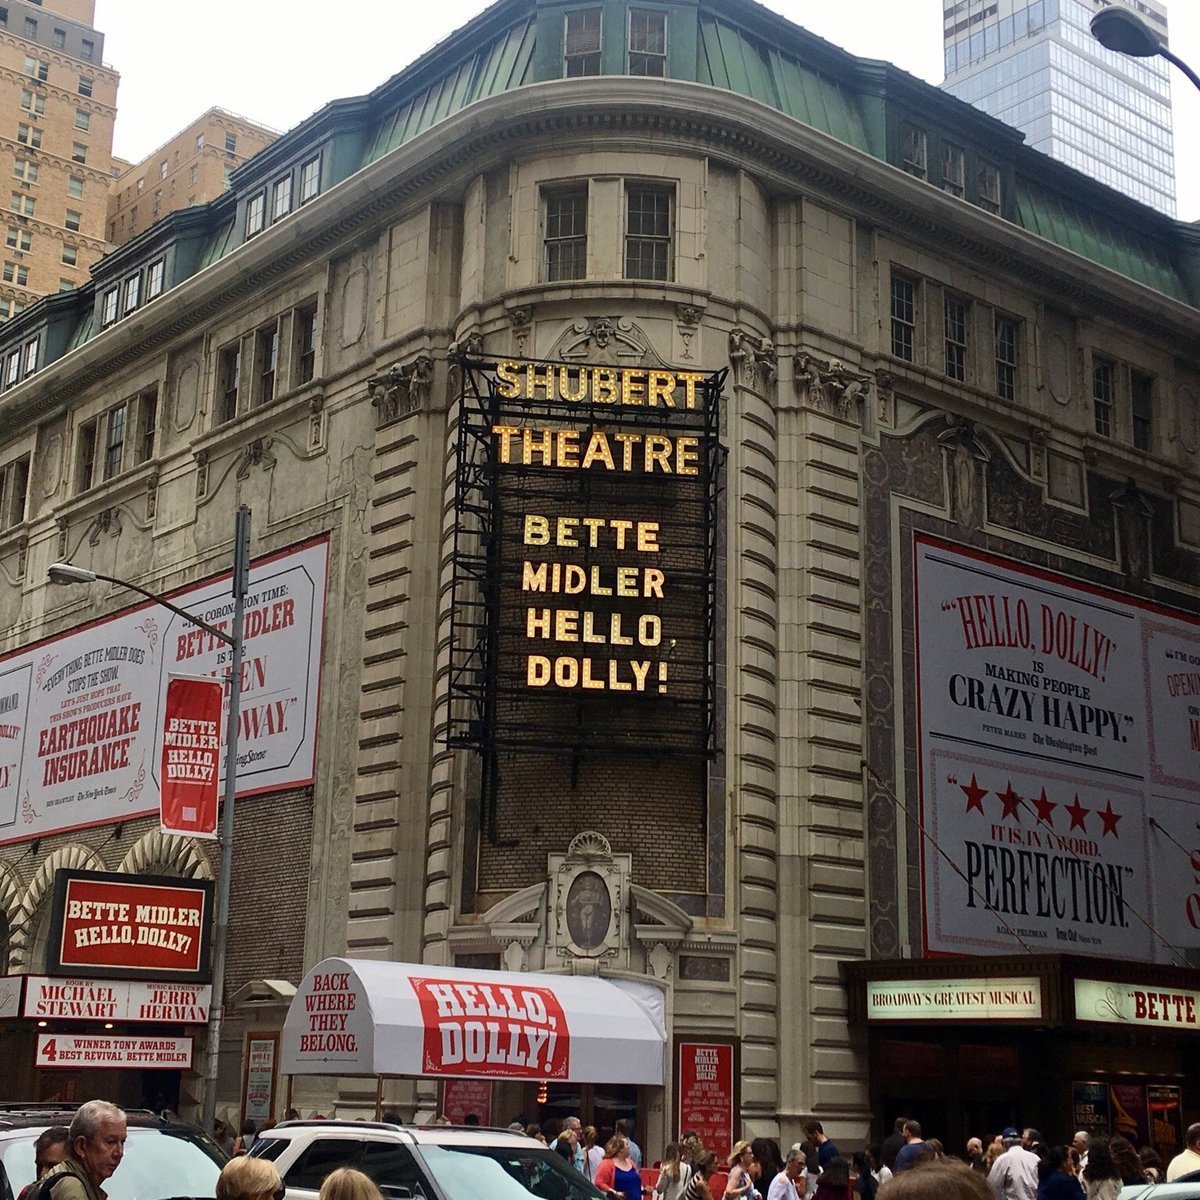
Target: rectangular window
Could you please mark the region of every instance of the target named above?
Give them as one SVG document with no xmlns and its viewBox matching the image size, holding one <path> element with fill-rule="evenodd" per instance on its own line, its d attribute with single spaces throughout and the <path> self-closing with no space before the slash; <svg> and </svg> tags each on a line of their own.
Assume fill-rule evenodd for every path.
<svg viewBox="0 0 1200 1200">
<path fill-rule="evenodd" d="M 94 80 L 85 76 L 80 76 L 78 80 L 78 94 L 85 97 L 91 97 L 93 94 Z"/>
<path fill-rule="evenodd" d="M 594 7 L 565 13 L 564 48 L 564 75 L 569 78 L 574 77 L 599 75 L 601 68 L 601 41 L 602 11 L 600 7 Z"/>
<path fill-rule="evenodd" d="M 166 178 L 169 171 L 169 160 L 162 160 L 160 164 L 160 180 Z"/>
<path fill-rule="evenodd" d="M 961 382 L 966 380 L 967 328 L 968 307 L 965 301 L 951 295 L 946 295 L 944 301 L 945 372 L 948 378 Z"/>
<path fill-rule="evenodd" d="M 142 394 L 137 401 L 137 419 L 136 462 L 140 464 L 154 458 L 157 419 L 158 398 L 156 388 Z"/>
<path fill-rule="evenodd" d="M 256 336 L 256 359 L 258 374 L 255 399 L 255 403 L 262 405 L 271 402 L 275 395 L 278 360 L 278 328 L 276 324 L 260 329 Z"/>
<path fill-rule="evenodd" d="M 235 153 L 237 145 L 237 138 L 235 133 L 227 132 L 224 138 L 224 148 L 227 153 Z"/>
<path fill-rule="evenodd" d="M 629 44 L 628 73 L 632 76 L 666 77 L 666 13 L 645 10 L 631 9 L 629 15 Z"/>
<path fill-rule="evenodd" d="M 37 115 L 44 115 L 45 109 L 45 97 L 40 94 L 35 94 L 31 91 L 27 89 L 22 91 L 21 108 L 26 111 L 31 112 Z"/>
<path fill-rule="evenodd" d="M 308 160 L 301 165 L 300 173 L 299 203 L 302 205 L 316 197 L 319 191 L 320 165 L 320 156 Z"/>
<path fill-rule="evenodd" d="M 6 529 L 25 522 L 29 479 L 29 455 L 6 465 L 0 472 L 0 528 Z"/>
<path fill-rule="evenodd" d="M 583 279 L 586 275 L 588 200 L 588 189 L 586 185 L 548 192 L 545 199 L 545 279 L 549 282 Z"/>
<path fill-rule="evenodd" d="M 296 360 L 295 383 L 298 386 L 308 383 L 314 378 L 317 310 L 315 305 L 298 309 L 295 320 Z"/>
<path fill-rule="evenodd" d="M 18 129 L 18 141 L 31 147 L 36 149 L 41 147 L 42 143 L 43 132 L 40 127 L 23 124 L 19 124 Z"/>
<path fill-rule="evenodd" d="M 99 419 L 93 419 L 80 427 L 77 456 L 76 483 L 76 491 L 85 491 L 92 486 L 95 475 L 95 467 L 98 439 Z"/>
<path fill-rule="evenodd" d="M 19 350 L 13 350 L 6 357 L 4 361 L 4 388 L 10 387 L 17 383 L 20 378 L 20 369 L 21 355 Z"/>
<path fill-rule="evenodd" d="M 80 58 L 89 61 L 94 61 L 95 51 L 94 41 L 85 38 L 81 40 Z"/>
<path fill-rule="evenodd" d="M 66 30 L 56 27 L 53 31 L 53 45 L 55 49 L 60 50 L 65 49 L 66 43 Z"/>
<path fill-rule="evenodd" d="M 158 259 L 150 264 L 147 271 L 146 296 L 147 300 L 154 299 L 163 292 L 165 279 L 165 259 Z"/>
<path fill-rule="evenodd" d="M 205 146 L 205 141 L 204 134 L 202 133 L 197 135 L 195 142 L 195 148 L 197 152 L 202 151 Z"/>
<path fill-rule="evenodd" d="M 19 192 L 11 192 L 10 197 L 10 209 L 19 214 L 30 217 L 34 216 L 36 205 L 34 198 Z"/>
<path fill-rule="evenodd" d="M 198 179 L 199 170 L 197 165 L 193 164 L 189 170 L 189 184 L 194 185 Z"/>
<path fill-rule="evenodd" d="M 75 113 L 74 122 L 74 129 L 87 132 L 90 128 L 90 114 L 86 111 L 77 109 Z"/>
<path fill-rule="evenodd" d="M 68 180 L 68 196 L 78 199 L 83 197 L 84 191 L 84 178 L 71 175 Z"/>
<path fill-rule="evenodd" d="M 669 281 L 673 277 L 673 246 L 672 189 L 643 185 L 629 185 L 626 195 L 625 278 Z"/>
<path fill-rule="evenodd" d="M 66 265 L 77 266 L 78 256 L 77 248 L 69 245 L 63 245 L 61 252 L 61 262 Z"/>
<path fill-rule="evenodd" d="M 58 288 L 59 292 L 67 292 L 74 291 L 76 286 L 75 282 L 60 276 Z"/>
<path fill-rule="evenodd" d="M 1092 382 L 1094 425 L 1096 433 L 1104 437 L 1113 437 L 1113 413 L 1115 398 L 1115 364 L 1108 360 L 1097 357 L 1093 359 L 1093 371 Z"/>
<path fill-rule="evenodd" d="M 986 211 L 997 215 L 1001 214 L 1001 180 L 999 168 L 987 163 L 980 165 L 977 177 L 978 197 L 978 205 Z"/>
<path fill-rule="evenodd" d="M 36 59 L 27 55 L 24 59 L 24 65 L 23 70 L 25 75 L 30 78 L 34 78 L 36 75 L 38 63 Z"/>
<path fill-rule="evenodd" d="M 271 222 L 277 221 L 289 213 L 291 208 L 292 186 L 292 180 L 290 174 L 276 181 L 272 187 L 272 197 Z"/>
<path fill-rule="evenodd" d="M 891 353 L 896 357 L 909 361 L 915 361 L 915 300 L 917 285 L 912 279 L 893 273 L 891 277 L 891 297 L 890 301 L 891 323 Z"/>
<path fill-rule="evenodd" d="M 248 239 L 263 230 L 265 221 L 265 207 L 266 199 L 265 192 L 259 192 L 247 201 L 246 214 L 246 223 L 245 235 Z"/>
<path fill-rule="evenodd" d="M 87 147 L 84 143 L 73 142 L 71 160 L 77 163 L 85 163 L 87 159 Z"/>
<path fill-rule="evenodd" d="M 22 252 L 29 252 L 31 248 L 32 236 L 30 231 L 9 226 L 6 231 L 6 244 L 9 248 Z"/>
<path fill-rule="evenodd" d="M 240 343 L 235 343 L 224 348 L 219 352 L 218 371 L 218 387 L 217 424 L 231 422 L 237 414 L 240 379 L 241 353 Z"/>
<path fill-rule="evenodd" d="M 119 290 L 116 286 L 104 293 L 102 301 L 102 327 L 106 327 L 117 321 L 119 313 Z"/>
<path fill-rule="evenodd" d="M 1130 380 L 1132 432 L 1134 448 L 1148 452 L 1152 449 L 1153 419 L 1153 377 L 1133 370 Z"/>
<path fill-rule="evenodd" d="M 122 311 L 123 315 L 127 315 L 137 309 L 141 301 L 141 277 L 140 272 L 132 275 L 125 280 L 123 284 Z"/>
<path fill-rule="evenodd" d="M 944 142 L 942 157 L 942 190 L 960 198 L 965 195 L 965 156 L 963 147 Z"/>
<path fill-rule="evenodd" d="M 22 159 L 17 159 L 14 164 L 13 173 L 14 177 L 29 183 L 36 183 L 39 175 L 39 169 L 38 164 Z"/>
<path fill-rule="evenodd" d="M 12 310 L 12 302 L 9 298 L 0 297 L 0 320 L 7 320 L 13 315 Z"/>
<path fill-rule="evenodd" d="M 79 231 L 81 227 L 82 215 L 79 211 L 68 209 L 65 212 L 64 223 L 66 228 L 71 231 Z"/>
<path fill-rule="evenodd" d="M 911 122 L 903 121 L 901 127 L 901 145 L 902 167 L 904 171 L 922 180 L 927 179 L 927 142 L 925 130 Z"/>
<path fill-rule="evenodd" d="M 26 286 L 28 279 L 28 268 L 7 260 L 3 265 L 2 277 L 5 282 L 15 283 L 19 286 Z"/>
<path fill-rule="evenodd" d="M 34 337 L 25 343 L 23 350 L 22 377 L 33 374 L 37 369 L 40 344 L 40 337 Z"/>
<path fill-rule="evenodd" d="M 105 444 L 103 478 L 107 481 L 121 472 L 123 465 L 126 425 L 126 404 L 121 404 L 109 411 L 105 421 Z"/>
<path fill-rule="evenodd" d="M 26 16 L 24 19 L 24 37 L 36 40 L 38 28 L 38 23 L 36 19 Z"/>
<path fill-rule="evenodd" d="M 1017 355 L 1018 329 L 1017 322 L 1010 318 L 998 316 L 995 319 L 995 345 L 996 395 L 1003 399 L 1012 401 L 1016 399 Z"/>
</svg>

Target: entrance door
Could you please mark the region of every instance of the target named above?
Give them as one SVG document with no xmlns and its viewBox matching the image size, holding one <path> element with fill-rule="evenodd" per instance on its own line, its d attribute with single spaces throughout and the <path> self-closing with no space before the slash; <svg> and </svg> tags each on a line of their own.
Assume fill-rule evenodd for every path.
<svg viewBox="0 0 1200 1200">
<path fill-rule="evenodd" d="M 640 1142 L 638 1135 L 638 1085 L 602 1084 L 549 1083 L 546 1102 L 537 1106 L 537 1121 L 544 1127 L 550 1118 L 555 1118 L 560 1123 L 570 1116 L 579 1116 L 584 1126 L 592 1125 L 596 1126 L 598 1144 L 603 1145 L 612 1134 L 617 1120 L 624 1118 L 634 1123 L 634 1140 Z"/>
</svg>

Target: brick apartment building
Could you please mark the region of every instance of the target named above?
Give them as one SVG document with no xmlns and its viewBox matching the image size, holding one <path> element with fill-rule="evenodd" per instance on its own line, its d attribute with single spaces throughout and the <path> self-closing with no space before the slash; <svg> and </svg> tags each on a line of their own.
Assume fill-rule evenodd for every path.
<svg viewBox="0 0 1200 1200">
<path fill-rule="evenodd" d="M 811 1114 L 843 1145 L 914 1114 L 946 1140 L 1031 1119 L 1072 1133 L 1076 1088 L 1120 1087 L 1200 1116 L 1198 1031 L 1135 1021 L 1129 988 L 1200 994 L 1189 855 L 1200 802 L 1188 691 L 1200 651 L 1200 247 L 1194 231 L 1024 147 L 1020 134 L 887 64 L 858 59 L 746 0 L 500 1 L 369 95 L 331 102 L 242 165 L 227 193 L 160 219 L 103 260 L 79 290 L 46 298 L 0 330 L 0 903 L 10 972 L 45 971 L 54 875 L 62 868 L 212 878 L 213 844 L 162 835 L 155 812 L 153 733 L 168 665 L 220 672 L 218 659 L 120 586 L 51 587 L 47 567 L 65 559 L 226 619 L 233 512 L 252 508 L 255 630 L 245 671 L 221 1109 L 240 1117 L 249 1037 L 270 1044 L 303 973 L 328 956 L 613 976 L 652 994 L 669 1034 L 663 1086 L 528 1080 L 495 1084 L 495 1119 L 579 1111 L 601 1126 L 632 1113 L 652 1160 L 706 1096 L 713 1136 L 797 1136 Z M 0 1017 L 0 1076 L 9 1095 L 105 1091 L 196 1111 L 197 1072 L 34 1071 L 34 1022 Z M 51 754 L 63 717 L 128 686 L 150 731 L 109 774 L 61 783 L 78 761 Z M 353 1117 L 374 1111 L 374 1079 L 298 1079 L 296 1104 Z M 385 1100 L 429 1113 L 432 1084 L 386 1079 Z"/>
<path fill-rule="evenodd" d="M 45 4 L 11 0 L 0 8 L 0 153 L 0 173 L 6 181 L 5 241 L 0 279 L 0 320 L 8 319 L 45 295 L 79 288 L 87 282 L 89 269 L 105 251 L 105 221 L 111 177 L 113 136 L 119 75 L 103 63 L 104 35 L 94 28 L 93 0 L 46 0 Z"/>
<path fill-rule="evenodd" d="M 234 170 L 277 137 L 279 133 L 219 108 L 208 110 L 139 163 L 125 166 L 114 182 L 108 199 L 107 234 L 110 243 L 122 245 L 169 212 L 212 201 L 228 188 Z"/>
</svg>

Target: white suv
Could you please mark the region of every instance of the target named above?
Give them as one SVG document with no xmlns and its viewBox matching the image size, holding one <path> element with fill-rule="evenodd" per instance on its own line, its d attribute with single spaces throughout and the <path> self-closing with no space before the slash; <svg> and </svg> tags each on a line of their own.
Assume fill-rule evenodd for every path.
<svg viewBox="0 0 1200 1200">
<path fill-rule="evenodd" d="M 286 1187 L 286 1200 L 316 1200 L 324 1178 L 337 1167 L 353 1167 L 372 1177 L 386 1200 L 609 1200 L 606 1196 L 555 1152 L 535 1140 L 509 1131 L 451 1126 L 404 1126 L 377 1122 L 326 1120 L 280 1123 L 254 1142 L 249 1153 L 273 1161 Z"/>
</svg>

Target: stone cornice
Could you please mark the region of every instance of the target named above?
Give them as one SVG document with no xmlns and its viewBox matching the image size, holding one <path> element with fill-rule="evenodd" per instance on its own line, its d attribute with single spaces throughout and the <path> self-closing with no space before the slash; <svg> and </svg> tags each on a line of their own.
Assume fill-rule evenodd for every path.
<svg viewBox="0 0 1200 1200">
<path fill-rule="evenodd" d="M 573 134 L 593 144 L 611 139 L 630 149 L 669 149 L 710 155 L 762 176 L 769 187 L 821 193 L 826 202 L 940 253 L 949 251 L 972 264 L 1010 273 L 1050 296 L 1183 345 L 1194 345 L 1200 332 L 1200 312 L 986 213 L 758 102 L 698 84 L 616 76 L 537 83 L 489 98 L 449 118 L 370 165 L 141 310 L 135 319 L 108 329 L 5 395 L 0 405 L 0 428 L 67 408 L 76 394 L 174 339 L 193 333 L 255 293 L 362 234 L 364 226 L 433 199 L 458 196 L 470 178 L 522 154 L 566 148 Z"/>
</svg>

